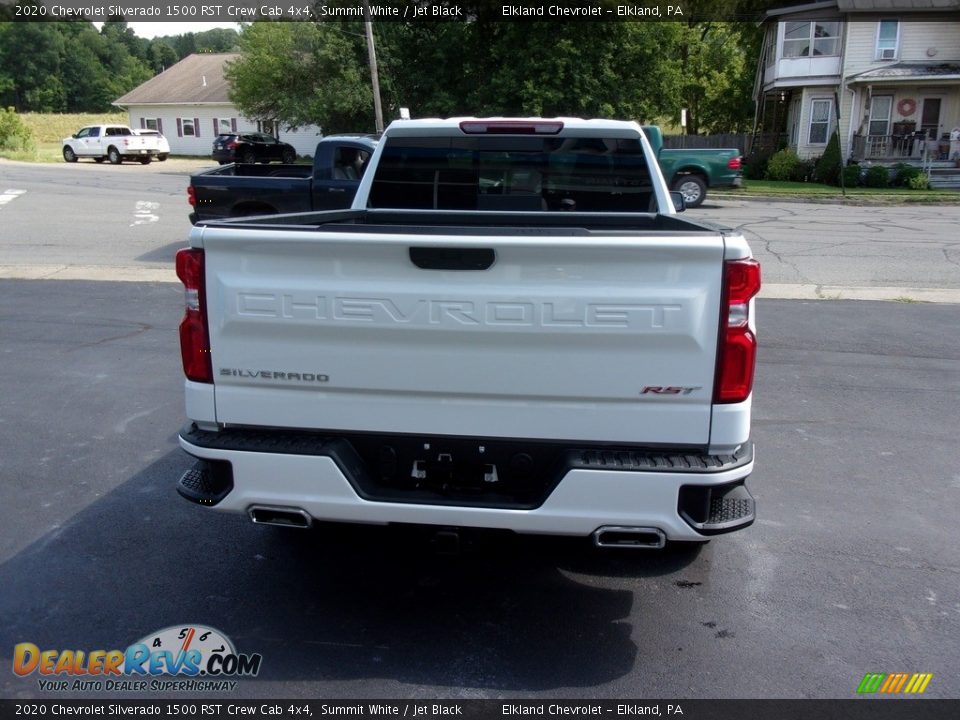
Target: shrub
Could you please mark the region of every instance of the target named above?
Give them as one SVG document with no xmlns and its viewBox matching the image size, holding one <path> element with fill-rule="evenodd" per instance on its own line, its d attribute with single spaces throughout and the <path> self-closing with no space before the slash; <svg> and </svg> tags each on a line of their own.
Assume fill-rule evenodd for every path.
<svg viewBox="0 0 960 720">
<path fill-rule="evenodd" d="M 816 163 L 816 161 L 811 159 L 800 160 L 791 175 L 790 180 L 797 182 L 809 182 L 813 180 Z"/>
<path fill-rule="evenodd" d="M 873 166 L 867 170 L 864 179 L 864 183 L 867 187 L 878 188 L 884 188 L 889 186 L 890 182 L 890 175 L 888 169 L 883 166 Z"/>
<path fill-rule="evenodd" d="M 844 187 L 855 187 L 859 185 L 861 180 L 861 169 L 859 165 L 847 165 L 843 171 L 843 175 Z"/>
<path fill-rule="evenodd" d="M 31 150 L 34 146 L 32 134 L 30 130 L 12 108 L 0 109 L 0 150 L 22 151 Z"/>
<path fill-rule="evenodd" d="M 767 180 L 780 181 L 790 180 L 797 166 L 800 162 L 799 158 L 792 149 L 786 148 L 775 153 L 769 158 L 765 176 Z"/>
<path fill-rule="evenodd" d="M 839 185 L 841 166 L 841 157 L 838 133 L 835 131 L 831 136 L 824 153 L 817 162 L 815 173 L 816 181 L 826 184 L 837 186 Z"/>
<path fill-rule="evenodd" d="M 903 163 L 899 163 L 894 166 L 895 175 L 892 184 L 896 186 L 909 187 L 909 184 L 912 179 L 922 174 L 922 172 L 919 168 Z"/>
<path fill-rule="evenodd" d="M 927 175 L 921 172 L 908 180 L 906 184 L 910 189 L 917 190 L 925 190 L 929 189 L 929 179 Z"/>
<path fill-rule="evenodd" d="M 770 154 L 760 153 L 752 153 L 744 159 L 744 167 L 743 171 L 746 179 L 761 180 L 765 178 L 767 169 L 767 164 L 770 158 Z"/>
</svg>

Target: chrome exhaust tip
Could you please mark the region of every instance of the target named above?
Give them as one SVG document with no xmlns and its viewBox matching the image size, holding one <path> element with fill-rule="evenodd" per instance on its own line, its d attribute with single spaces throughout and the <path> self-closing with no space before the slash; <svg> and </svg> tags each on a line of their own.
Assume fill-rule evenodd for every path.
<svg viewBox="0 0 960 720">
<path fill-rule="evenodd" d="M 252 523 L 286 527 L 303 528 L 309 528 L 312 524 L 312 517 L 305 511 L 299 508 L 276 506 L 254 505 L 247 510 Z"/>
<path fill-rule="evenodd" d="M 597 529 L 592 535 L 594 546 L 608 548 L 649 549 L 663 549 L 666 542 L 666 534 L 659 528 L 615 526 L 604 526 Z"/>
</svg>

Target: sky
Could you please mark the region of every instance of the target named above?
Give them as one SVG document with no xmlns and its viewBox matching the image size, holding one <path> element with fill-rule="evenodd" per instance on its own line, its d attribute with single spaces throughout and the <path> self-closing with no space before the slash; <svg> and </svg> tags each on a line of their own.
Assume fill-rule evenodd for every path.
<svg viewBox="0 0 960 720">
<path fill-rule="evenodd" d="M 201 32 L 216 28 L 228 28 L 239 30 L 239 24 L 231 22 L 128 22 L 128 27 L 132 29 L 138 37 L 149 39 L 159 36 L 184 34 L 190 32 Z M 94 23 L 99 29 L 103 23 Z"/>
</svg>

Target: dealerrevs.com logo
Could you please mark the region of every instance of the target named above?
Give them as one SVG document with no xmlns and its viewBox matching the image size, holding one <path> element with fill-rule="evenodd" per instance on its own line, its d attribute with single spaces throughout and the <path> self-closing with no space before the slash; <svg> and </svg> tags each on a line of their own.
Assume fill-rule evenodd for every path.
<svg viewBox="0 0 960 720">
<path fill-rule="evenodd" d="M 237 652 L 231 640 L 217 629 L 200 625 L 171 626 L 147 636 L 123 650 L 72 650 L 42 649 L 29 641 L 14 646 L 13 673 L 21 677 L 38 676 L 39 689 L 45 691 L 228 691 L 236 689 L 238 677 L 255 677 L 259 672 L 262 659 L 261 654 L 242 654 Z"/>
</svg>

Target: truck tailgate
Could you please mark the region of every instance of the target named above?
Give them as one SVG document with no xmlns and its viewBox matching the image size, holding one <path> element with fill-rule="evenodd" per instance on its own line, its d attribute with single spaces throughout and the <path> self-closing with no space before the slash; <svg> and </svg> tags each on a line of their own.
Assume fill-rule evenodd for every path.
<svg viewBox="0 0 960 720">
<path fill-rule="evenodd" d="M 206 258 L 206 287 L 217 421 L 230 424 L 391 433 L 436 434 L 438 426 L 446 435 L 704 446 L 709 442 L 723 262 L 723 236 L 719 233 L 500 235 L 428 234 L 250 229 L 207 227 L 199 231 Z M 411 246 L 428 257 L 457 258 L 450 248 L 492 249 L 494 261 L 487 269 L 423 269 L 411 261 Z"/>
</svg>

